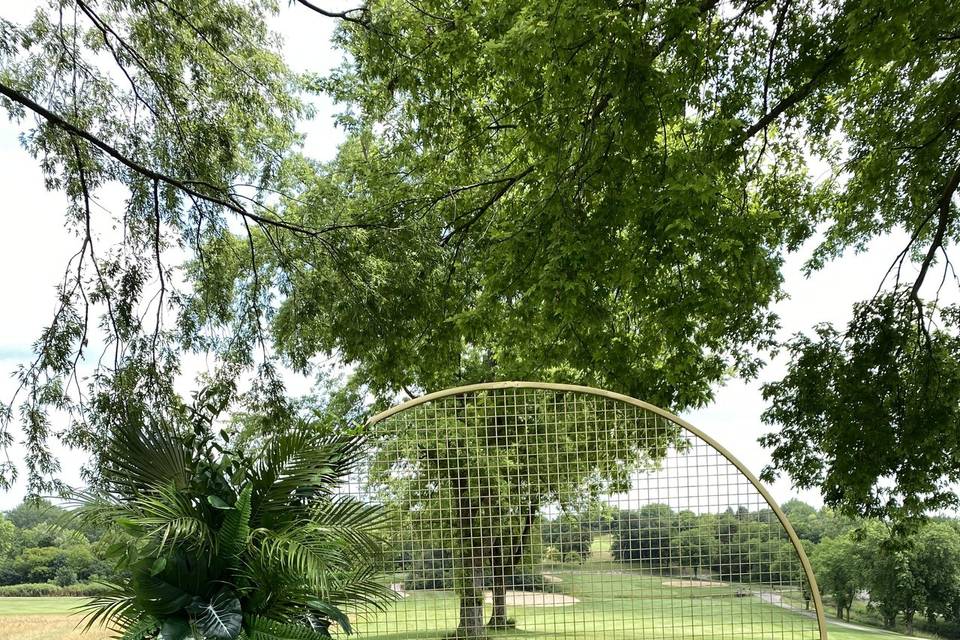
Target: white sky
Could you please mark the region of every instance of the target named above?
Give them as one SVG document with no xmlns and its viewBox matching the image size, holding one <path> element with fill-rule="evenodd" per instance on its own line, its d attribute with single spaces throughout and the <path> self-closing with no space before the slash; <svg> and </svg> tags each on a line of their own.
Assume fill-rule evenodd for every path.
<svg viewBox="0 0 960 640">
<path fill-rule="evenodd" d="M 0 401 L 8 402 L 16 384 L 6 375 L 31 358 L 31 344 L 51 318 L 55 303 L 54 289 L 69 256 L 77 250 L 76 240 L 64 228 L 65 196 L 45 190 L 39 166 L 18 144 L 18 127 L 5 121 L 0 122 L 0 191 L 3 195 L 3 229 L 0 238 L 0 300 L 6 301 L 0 314 Z M 786 289 L 792 297 L 775 307 L 782 319 L 783 335 L 808 330 L 818 322 L 846 323 L 852 303 L 871 296 L 888 265 L 904 245 L 904 235 L 876 240 L 864 254 L 846 256 L 810 279 L 803 279 L 799 269 L 813 245 L 789 259 L 785 269 Z M 720 442 L 757 474 L 769 460 L 769 454 L 758 445 L 757 438 L 768 430 L 759 420 L 764 407 L 760 392 L 761 383 L 782 377 L 785 362 L 780 358 L 764 369 L 759 380 L 748 383 L 733 380 L 718 390 L 715 403 L 682 416 Z M 340 58 L 327 45 L 334 23 L 305 8 L 285 8 L 275 27 L 285 37 L 285 52 L 294 69 L 323 71 L 336 65 Z M 303 128 L 307 136 L 307 152 L 315 158 L 330 159 L 342 135 L 332 125 L 333 106 L 318 102 L 318 117 Z M 80 453 L 60 450 L 65 480 L 76 483 L 83 457 Z M 796 495 L 818 506 L 821 498 L 812 493 L 797 494 L 784 480 L 769 488 L 779 502 Z M 22 21 L 32 2 L 1 2 L 0 17 Z M 22 485 L 0 496 L 0 511 L 15 506 L 23 497 Z M 117 193 L 100 193 L 100 200 L 106 208 L 119 212 L 121 200 Z M 293 390 L 304 391 L 308 383 L 295 379 Z M 199 361 L 184 368 L 196 370 L 203 364 Z"/>
</svg>

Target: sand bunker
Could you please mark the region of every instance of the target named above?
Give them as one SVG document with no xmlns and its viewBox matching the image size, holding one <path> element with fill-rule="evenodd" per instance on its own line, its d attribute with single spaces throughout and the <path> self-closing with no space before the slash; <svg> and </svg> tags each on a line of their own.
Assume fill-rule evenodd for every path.
<svg viewBox="0 0 960 640">
<path fill-rule="evenodd" d="M 506 605 L 511 606 L 542 607 L 549 607 L 570 606 L 580 601 L 576 598 L 568 595 L 537 592 L 511 591 L 507 591 L 505 595 Z M 492 595 L 488 591 L 485 595 L 485 602 L 492 605 Z"/>
<path fill-rule="evenodd" d="M 576 598 L 568 595 L 537 592 L 529 592 L 508 590 L 505 595 L 506 606 L 549 607 L 570 606 L 580 601 Z M 401 598 L 405 598 L 413 594 L 405 589 L 403 583 L 393 583 L 388 586 L 393 591 Z M 488 590 L 485 594 L 485 600 L 486 604 L 492 604 L 492 594 Z"/>
<path fill-rule="evenodd" d="M 720 581 L 705 579 L 670 579 L 662 582 L 663 586 L 678 587 L 711 587 L 722 586 L 725 584 Z"/>
</svg>

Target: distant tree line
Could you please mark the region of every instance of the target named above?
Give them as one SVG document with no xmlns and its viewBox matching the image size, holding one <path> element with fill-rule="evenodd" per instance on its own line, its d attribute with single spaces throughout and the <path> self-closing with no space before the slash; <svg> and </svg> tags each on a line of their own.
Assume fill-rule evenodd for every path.
<svg viewBox="0 0 960 640">
<path fill-rule="evenodd" d="M 879 521 L 847 518 L 828 508 L 816 509 L 796 499 L 782 505 L 812 564 L 825 605 L 839 617 L 858 620 L 893 627 L 900 623 L 911 633 L 917 627 L 949 637 L 960 638 L 960 520 L 935 519 L 901 531 Z M 602 515 L 579 518 L 571 515 L 541 519 L 538 525 L 539 542 L 510 581 L 513 589 L 536 590 L 552 588 L 542 573 L 553 563 L 576 564 L 589 559 L 598 535 L 610 535 L 612 560 L 667 574 L 740 583 L 805 585 L 799 560 L 772 509 L 731 509 L 719 514 L 675 510 L 664 504 L 650 504 L 638 509 L 606 509 Z M 408 589 L 452 589 L 454 567 L 450 551 L 416 548 L 409 544 L 402 553 L 401 570 L 406 571 L 404 585 Z M 803 596 L 809 608 L 812 595 L 804 588 Z"/>
<path fill-rule="evenodd" d="M 14 509 L 0 515 L 0 587 L 6 595 L 58 593 L 56 589 L 32 589 L 23 590 L 8 588 L 14 585 L 51 585 L 64 588 L 87 584 L 101 579 L 108 580 L 113 576 L 112 564 L 104 560 L 104 543 L 100 539 L 100 532 L 82 529 L 70 525 L 63 510 L 50 504 L 37 505 L 25 503 Z"/>
<path fill-rule="evenodd" d="M 857 618 L 865 622 L 878 622 L 889 628 L 901 623 L 909 634 L 917 627 L 949 637 L 960 637 L 960 520 L 936 518 L 897 530 L 880 520 L 847 518 L 828 508 L 818 510 L 796 499 L 782 505 L 812 564 L 824 601 L 840 617 L 850 619 L 852 610 L 859 609 Z M 674 511 L 665 505 L 651 504 L 637 510 L 615 511 L 612 525 L 614 558 L 665 572 L 689 574 L 732 582 L 757 582 L 775 585 L 803 583 L 800 563 L 775 514 L 769 509 L 752 511 L 742 508 L 718 514 L 694 514 L 688 511 Z"/>
</svg>

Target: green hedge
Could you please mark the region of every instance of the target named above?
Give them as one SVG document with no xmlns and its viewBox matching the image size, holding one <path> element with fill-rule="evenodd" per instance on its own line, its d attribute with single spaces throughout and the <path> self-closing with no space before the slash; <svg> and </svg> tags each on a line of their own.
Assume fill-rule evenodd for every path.
<svg viewBox="0 0 960 640">
<path fill-rule="evenodd" d="M 25 583 L 23 584 L 0 586 L 0 597 L 44 597 L 97 596 L 108 592 L 108 587 L 98 583 L 79 584 L 63 587 L 53 583 Z"/>
</svg>

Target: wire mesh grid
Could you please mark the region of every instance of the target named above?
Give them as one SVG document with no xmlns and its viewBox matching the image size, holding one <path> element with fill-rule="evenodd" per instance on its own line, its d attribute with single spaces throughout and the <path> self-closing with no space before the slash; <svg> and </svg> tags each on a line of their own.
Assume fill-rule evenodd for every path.
<svg viewBox="0 0 960 640">
<path fill-rule="evenodd" d="M 373 425 L 368 458 L 346 490 L 389 506 L 394 516 L 383 579 L 396 596 L 382 611 L 353 611 L 354 630 L 363 638 L 527 637 L 542 638 L 753 638 L 812 639 L 821 637 L 812 593 L 800 556 L 777 513 L 750 478 L 703 437 L 656 411 L 607 395 L 551 388 L 491 385 L 439 397 L 389 415 Z"/>
</svg>

